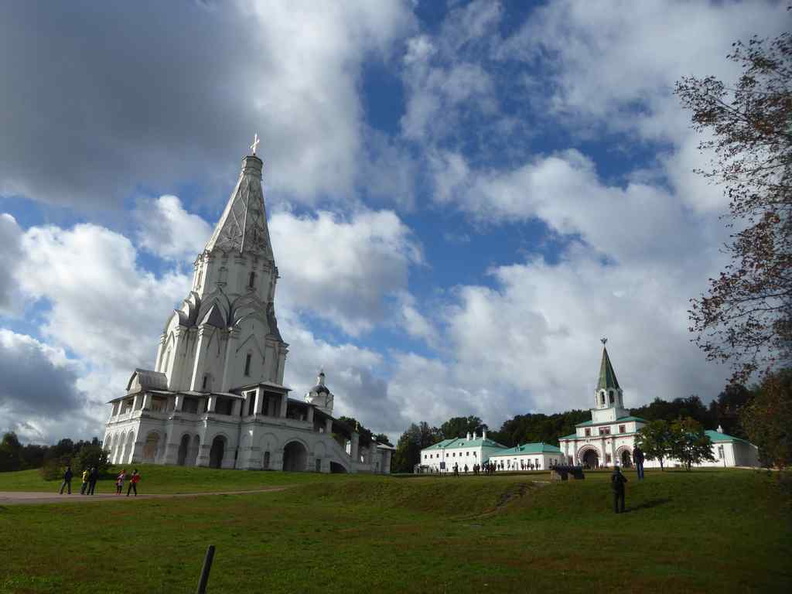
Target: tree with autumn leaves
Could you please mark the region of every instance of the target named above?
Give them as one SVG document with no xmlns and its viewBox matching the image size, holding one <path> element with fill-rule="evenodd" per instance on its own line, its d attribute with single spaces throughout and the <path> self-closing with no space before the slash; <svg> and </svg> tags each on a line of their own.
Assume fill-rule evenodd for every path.
<svg viewBox="0 0 792 594">
<path fill-rule="evenodd" d="M 733 232 L 725 249 L 732 259 L 717 278 L 710 279 L 708 293 L 692 300 L 690 315 L 695 341 L 711 360 L 731 363 L 734 370 L 733 380 L 744 383 L 756 371 L 763 375 L 773 369 L 789 366 L 792 341 L 792 124 L 792 34 L 785 33 L 772 40 L 753 38 L 746 43 L 736 42 L 728 58 L 741 66 L 743 72 L 733 87 L 714 77 L 684 77 L 676 84 L 676 92 L 683 106 L 691 110 L 694 130 L 707 133 L 699 148 L 715 153 L 711 169 L 698 171 L 712 182 L 722 186 L 729 200 L 728 223 Z"/>
</svg>

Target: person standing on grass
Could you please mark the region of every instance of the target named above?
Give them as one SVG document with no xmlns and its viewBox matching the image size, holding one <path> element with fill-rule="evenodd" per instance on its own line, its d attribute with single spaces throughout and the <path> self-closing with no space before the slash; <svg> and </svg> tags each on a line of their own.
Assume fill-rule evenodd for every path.
<svg viewBox="0 0 792 594">
<path fill-rule="evenodd" d="M 643 452 L 640 447 L 636 446 L 633 451 L 633 459 L 635 463 L 638 477 L 639 481 L 644 479 L 644 461 L 645 457 Z"/>
<path fill-rule="evenodd" d="M 85 495 L 88 488 L 88 482 L 90 473 L 88 469 L 86 468 L 83 472 L 81 478 L 82 478 L 81 491 L 81 495 Z"/>
<path fill-rule="evenodd" d="M 126 470 L 122 469 L 121 473 L 117 476 L 116 483 L 116 495 L 122 494 L 123 487 L 124 481 L 126 477 Z"/>
<path fill-rule="evenodd" d="M 129 485 L 127 493 L 127 498 L 130 494 L 133 490 L 136 498 L 137 495 L 137 485 L 140 480 L 140 475 L 136 469 L 134 469 L 132 474 L 130 477 Z"/>
<path fill-rule="evenodd" d="M 96 485 L 98 478 L 98 471 L 95 467 L 91 467 L 89 475 L 89 482 L 88 495 L 94 495 Z"/>
<path fill-rule="evenodd" d="M 67 465 L 63 477 L 63 482 L 60 488 L 60 494 L 63 495 L 64 488 L 68 488 L 68 494 L 71 495 L 71 482 L 73 475 L 73 473 L 70 465 Z"/>
<path fill-rule="evenodd" d="M 623 513 L 625 506 L 625 483 L 627 482 L 627 478 L 622 474 L 619 467 L 615 465 L 611 480 L 611 486 L 614 498 L 614 513 Z"/>
</svg>

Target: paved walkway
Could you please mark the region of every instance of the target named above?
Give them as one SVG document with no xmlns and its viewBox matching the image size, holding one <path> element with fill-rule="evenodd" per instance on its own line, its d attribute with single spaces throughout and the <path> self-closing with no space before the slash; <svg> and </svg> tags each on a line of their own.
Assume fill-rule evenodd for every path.
<svg viewBox="0 0 792 594">
<path fill-rule="evenodd" d="M 141 494 L 136 497 L 133 495 L 127 498 L 126 494 L 120 496 L 113 493 L 106 493 L 96 494 L 92 496 L 82 495 L 74 491 L 71 495 L 46 492 L 18 492 L 0 491 L 0 505 L 35 504 L 62 503 L 76 503 L 116 500 L 132 500 L 203 496 L 216 495 L 230 495 L 251 494 L 282 491 L 288 488 L 288 486 L 275 486 L 261 489 L 240 491 L 161 494 Z"/>
</svg>

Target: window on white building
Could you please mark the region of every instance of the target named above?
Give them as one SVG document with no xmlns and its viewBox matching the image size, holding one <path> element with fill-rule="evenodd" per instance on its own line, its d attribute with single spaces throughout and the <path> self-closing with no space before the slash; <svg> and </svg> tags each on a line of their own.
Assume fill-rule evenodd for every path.
<svg viewBox="0 0 792 594">
<path fill-rule="evenodd" d="M 244 371 L 244 376 L 249 376 L 250 374 L 250 369 L 252 357 L 251 353 L 248 353 L 246 356 Z"/>
</svg>

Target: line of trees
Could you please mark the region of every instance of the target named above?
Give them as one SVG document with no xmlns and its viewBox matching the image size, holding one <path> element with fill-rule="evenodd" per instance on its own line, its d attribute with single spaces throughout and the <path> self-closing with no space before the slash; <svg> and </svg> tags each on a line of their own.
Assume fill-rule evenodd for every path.
<svg viewBox="0 0 792 594">
<path fill-rule="evenodd" d="M 82 440 L 75 442 L 70 439 L 63 439 L 54 445 L 47 445 L 21 444 L 15 432 L 6 432 L 0 442 L 0 472 L 34 469 L 41 469 L 42 476 L 48 480 L 54 480 L 60 477 L 65 466 L 69 464 L 77 471 L 96 467 L 100 473 L 106 473 L 110 466 L 106 453 L 103 449 L 99 440 L 95 436 L 91 441 Z"/>
</svg>

